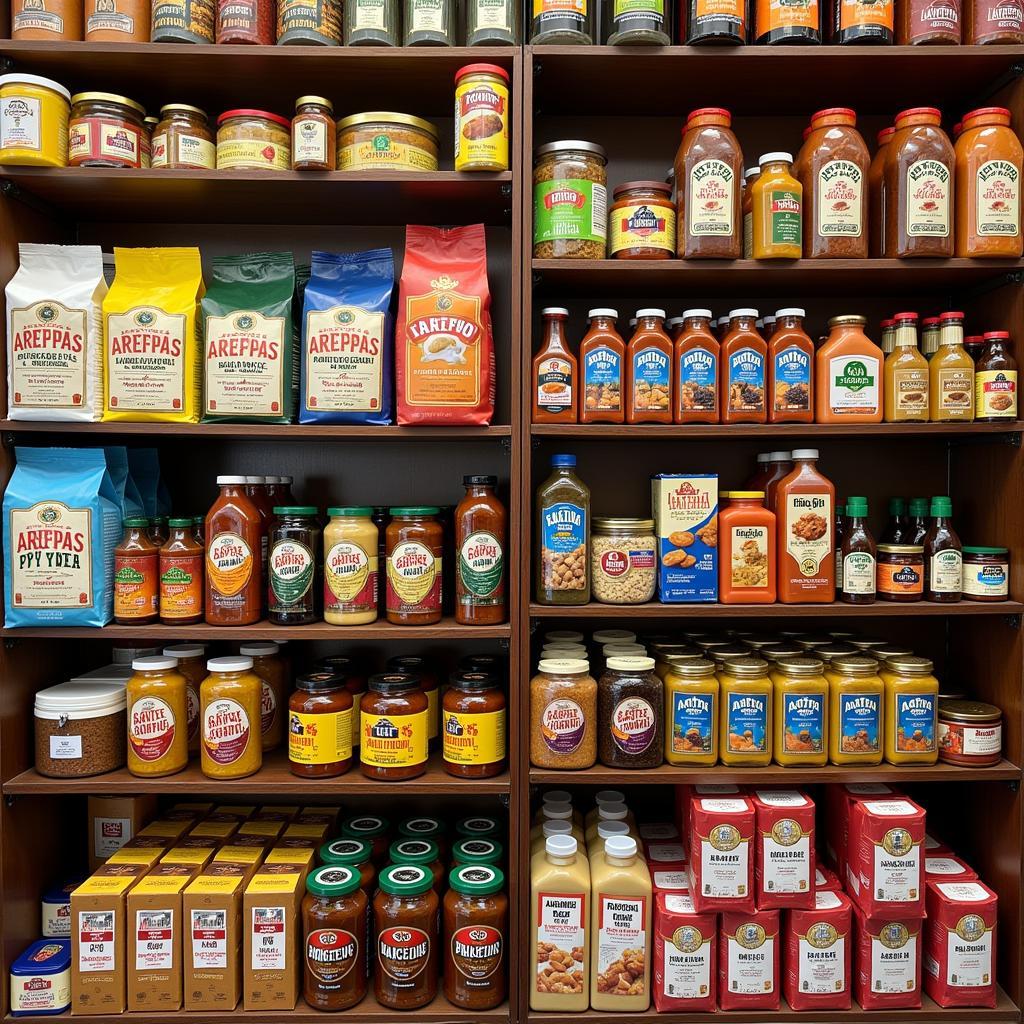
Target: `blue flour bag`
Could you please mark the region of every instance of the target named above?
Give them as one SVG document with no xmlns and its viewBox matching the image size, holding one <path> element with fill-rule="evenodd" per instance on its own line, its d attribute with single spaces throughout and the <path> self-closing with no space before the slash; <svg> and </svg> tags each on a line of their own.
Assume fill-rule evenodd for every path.
<svg viewBox="0 0 1024 1024">
<path fill-rule="evenodd" d="M 109 474 L 122 514 L 122 518 L 147 515 L 137 486 L 130 473 L 127 449 L 122 446 L 106 446 L 103 450 L 105 454 Z"/>
<path fill-rule="evenodd" d="M 394 285 L 394 263 L 390 248 L 343 254 L 313 251 L 310 278 L 304 293 L 301 345 L 300 423 L 391 424 L 393 404 L 393 319 L 390 308 Z"/>
<path fill-rule="evenodd" d="M 15 451 L 17 463 L 3 498 L 3 523 L 5 606 L 5 626 L 104 626 L 112 614 L 114 550 L 120 538 L 122 513 L 109 473 L 104 449 L 29 448 L 19 447 Z"/>
<path fill-rule="evenodd" d="M 127 448 L 127 456 L 130 475 L 139 493 L 143 508 L 143 514 L 151 518 L 169 513 L 169 508 L 161 508 L 161 480 L 159 458 L 157 450 L 153 448 Z"/>
</svg>

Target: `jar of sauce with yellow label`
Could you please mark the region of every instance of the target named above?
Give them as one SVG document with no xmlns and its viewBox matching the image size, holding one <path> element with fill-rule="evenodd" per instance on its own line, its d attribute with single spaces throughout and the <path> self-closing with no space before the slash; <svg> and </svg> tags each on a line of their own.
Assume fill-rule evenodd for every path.
<svg viewBox="0 0 1024 1024">
<path fill-rule="evenodd" d="M 935 764 L 938 758 L 937 731 L 938 679 L 932 674 L 933 664 L 929 659 L 913 656 L 889 658 L 883 665 L 879 673 L 885 688 L 885 760 L 891 764 Z"/>
<path fill-rule="evenodd" d="M 135 659 L 132 663 L 133 674 L 128 681 L 126 690 L 128 735 L 127 766 L 132 775 L 140 777 L 161 777 L 181 771 L 187 766 L 189 745 L 187 719 L 186 679 L 177 669 L 177 661 L 174 657 L 153 656 Z"/>
<path fill-rule="evenodd" d="M 696 656 L 671 654 L 665 656 L 667 667 L 663 675 L 665 702 L 665 759 L 672 765 L 714 765 L 718 758 L 718 746 L 719 684 L 713 662 Z"/>
<path fill-rule="evenodd" d="M 491 777 L 500 774 L 507 766 L 506 733 L 506 697 L 492 676 L 483 672 L 459 672 L 443 697 L 442 725 L 443 758 L 445 771 L 452 776 L 467 778 Z"/>
<path fill-rule="evenodd" d="M 427 698 L 415 676 L 401 672 L 387 672 L 372 676 L 360 703 L 361 736 L 360 755 L 362 774 L 368 778 L 395 781 L 417 777 L 425 772 L 428 748 Z"/>
<path fill-rule="evenodd" d="M 672 186 L 652 179 L 621 183 L 613 191 L 613 203 L 609 209 L 608 254 L 611 258 L 620 260 L 643 259 L 667 260 L 675 257 L 676 213 L 672 200 Z"/>
<path fill-rule="evenodd" d="M 828 684 L 823 674 L 823 662 L 814 656 L 781 660 L 774 666 L 770 677 L 773 683 L 774 758 L 777 763 L 786 767 L 801 766 L 823 766 L 827 761 L 828 739 Z"/>
<path fill-rule="evenodd" d="M 124 96 L 101 92 L 86 92 L 73 95 L 69 126 L 68 147 L 68 166 L 138 168 L 142 167 L 142 139 L 145 110 L 141 105 Z"/>
<path fill-rule="evenodd" d="M 729 659 L 718 673 L 721 697 L 719 757 L 724 765 L 767 766 L 772 760 L 772 684 L 767 663 L 758 658 Z"/>
<path fill-rule="evenodd" d="M 353 707 L 352 695 L 345 690 L 343 678 L 330 672 L 311 672 L 296 679 L 296 691 L 290 696 L 288 706 L 288 743 L 289 765 L 292 774 L 304 778 L 324 778 L 342 775 L 351 768 L 353 759 L 351 722 Z"/>
<path fill-rule="evenodd" d="M 508 128 L 509 106 L 509 75 L 502 67 L 491 64 L 472 64 L 462 68 L 455 75 L 455 126 L 454 166 L 457 171 L 506 171 L 509 167 L 509 139 Z"/>
<path fill-rule="evenodd" d="M 244 778 L 258 771 L 262 765 L 261 720 L 261 678 L 253 672 L 253 658 L 240 656 L 215 658 L 208 661 L 207 667 L 209 674 L 200 687 L 201 754 L 202 772 L 208 777 L 218 779 Z"/>
</svg>

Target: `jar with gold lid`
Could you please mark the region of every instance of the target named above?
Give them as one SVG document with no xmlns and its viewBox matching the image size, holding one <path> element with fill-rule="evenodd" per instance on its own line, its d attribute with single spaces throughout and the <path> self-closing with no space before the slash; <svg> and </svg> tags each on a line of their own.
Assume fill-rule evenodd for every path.
<svg viewBox="0 0 1024 1024">
<path fill-rule="evenodd" d="M 351 115 L 337 122 L 337 165 L 339 170 L 360 170 L 399 169 L 411 171 L 436 171 L 438 167 L 438 132 L 435 126 L 425 119 L 401 113 L 377 111 Z"/>
<path fill-rule="evenodd" d="M 240 108 L 223 112 L 218 119 L 216 166 L 218 170 L 254 170 L 285 171 L 291 168 L 291 122 L 286 118 L 263 110 Z"/>
<path fill-rule="evenodd" d="M 145 110 L 142 105 L 124 96 L 102 92 L 86 92 L 73 95 L 69 125 L 68 148 L 68 166 L 141 168 Z"/>
<path fill-rule="evenodd" d="M 185 104 L 167 104 L 161 108 L 159 122 L 153 133 L 152 146 L 152 166 L 174 169 L 185 168 L 215 169 L 216 165 L 216 152 L 213 133 L 206 113 L 200 108 Z"/>
<path fill-rule="evenodd" d="M 152 137 L 158 123 L 159 119 L 152 116 L 148 116 L 144 118 L 141 139 L 140 166 L 143 168 L 150 168 L 152 155 Z"/>
<path fill-rule="evenodd" d="M 978 767 L 998 764 L 1001 758 L 1002 728 L 1002 712 L 997 706 L 975 700 L 957 699 L 942 699 L 940 694 L 938 709 L 938 752 L 940 760 L 957 765 Z"/>
<path fill-rule="evenodd" d="M 337 165 L 336 128 L 331 101 L 321 96 L 307 95 L 296 99 L 295 113 L 291 126 L 292 170 L 335 170 Z"/>
</svg>

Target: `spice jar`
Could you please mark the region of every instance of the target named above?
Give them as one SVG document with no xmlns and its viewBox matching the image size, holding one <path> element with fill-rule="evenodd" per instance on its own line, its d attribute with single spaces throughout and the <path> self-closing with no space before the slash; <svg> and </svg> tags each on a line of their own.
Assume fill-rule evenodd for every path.
<svg viewBox="0 0 1024 1024">
<path fill-rule="evenodd" d="M 303 96 L 296 100 L 295 115 L 291 124 L 292 170 L 335 170 L 337 157 L 336 129 L 332 104 L 327 98 L 316 96 Z"/>
<path fill-rule="evenodd" d="M 11 20 L 11 38 L 15 40 L 54 41 L 80 41 L 83 37 L 83 4 L 77 0 L 13 0 L 10 8 Z"/>
<path fill-rule="evenodd" d="M 509 75 L 502 67 L 491 64 L 472 64 L 462 68 L 455 74 L 454 165 L 456 171 L 504 171 L 509 169 L 509 136 L 508 129 L 509 107 Z"/>
<path fill-rule="evenodd" d="M 266 111 L 240 108 L 224 112 L 218 119 L 216 166 L 217 170 L 262 170 L 277 171 L 288 170 L 291 165 L 291 126 L 288 119 Z"/>
<path fill-rule="evenodd" d="M 303 997 L 309 1006 L 321 1011 L 341 1011 L 358 1004 L 364 997 L 368 988 L 367 939 L 369 932 L 368 898 L 361 886 L 361 874 L 351 867 L 337 864 L 326 864 L 310 874 L 306 881 L 306 894 L 302 900 L 303 952 Z"/>
<path fill-rule="evenodd" d="M 902 602 L 910 602 L 922 600 L 924 591 L 924 550 L 922 545 L 878 544 L 877 549 L 877 580 L 876 595 L 879 600 Z"/>
<path fill-rule="evenodd" d="M 606 154 L 602 147 L 585 141 L 568 140 L 549 143 L 536 148 L 534 161 L 533 254 L 534 259 L 603 259 L 606 253 L 607 221 L 605 212 L 607 203 Z"/>
<path fill-rule="evenodd" d="M 392 864 L 413 864 L 421 866 L 431 872 L 434 889 L 440 897 L 443 893 L 444 868 L 440 861 L 438 847 L 432 840 L 405 838 L 393 842 L 389 848 L 389 858 Z"/>
<path fill-rule="evenodd" d="M 443 902 L 444 949 L 443 988 L 448 1003 L 464 1010 L 481 1011 L 495 1008 L 505 1000 L 507 989 L 505 954 L 508 930 L 508 899 L 504 892 L 505 878 L 500 868 L 485 864 L 466 864 L 452 869 L 448 877 L 449 887 Z"/>
<path fill-rule="evenodd" d="M 601 603 L 618 604 L 641 604 L 652 600 L 656 582 L 656 543 L 653 520 L 640 518 L 594 518 L 591 542 L 591 585 L 594 598 Z"/>
<path fill-rule="evenodd" d="M 214 44 L 216 9 L 215 0 L 153 0 L 151 42 L 167 43 Z"/>
<path fill-rule="evenodd" d="M 672 187 L 660 181 L 643 180 L 622 183 L 613 190 L 613 203 L 609 210 L 608 257 L 621 260 L 665 260 L 674 258 L 676 250 L 676 212 L 672 200 Z"/>
<path fill-rule="evenodd" d="M 222 779 L 244 778 L 258 771 L 262 765 L 262 745 L 257 736 L 261 721 L 261 698 L 262 680 L 253 671 L 253 659 L 249 657 L 222 657 L 209 660 L 207 666 L 209 674 L 200 687 L 201 751 L 202 773 L 209 778 Z"/>
<path fill-rule="evenodd" d="M 320 584 L 318 577 L 320 531 L 316 506 L 275 506 L 273 510 L 274 518 L 268 537 L 268 584 L 267 611 L 269 621 L 279 625 L 303 625 L 319 621 Z"/>
<path fill-rule="evenodd" d="M 597 755 L 597 684 L 589 672 L 588 662 L 581 659 L 545 659 L 540 662 L 537 673 L 530 682 L 530 761 L 535 767 L 562 769 L 587 769 L 595 763 Z"/>
<path fill-rule="evenodd" d="M 160 119 L 153 132 L 152 145 L 152 168 L 163 167 L 174 169 L 189 168 L 215 169 L 216 165 L 216 152 L 213 133 L 206 113 L 199 108 L 185 104 L 168 104 L 160 108 Z"/>
<path fill-rule="evenodd" d="M 146 625 L 156 622 L 159 616 L 158 574 L 159 570 L 159 547 L 150 539 L 147 530 L 149 524 L 147 517 L 128 517 L 123 522 L 124 532 L 121 540 L 114 550 L 113 613 L 115 622 L 122 625 Z"/>
<path fill-rule="evenodd" d="M 132 663 L 133 674 L 128 681 L 126 689 L 128 741 L 127 748 L 127 764 L 130 774 L 139 777 L 161 777 L 179 772 L 187 766 L 189 755 L 188 745 L 186 679 L 178 670 L 175 657 L 151 656 L 134 659 Z"/>
<path fill-rule="evenodd" d="M 593 7 L 584 0 L 545 0 L 545 2 L 534 6 L 530 41 L 534 45 L 589 45 L 594 43 Z"/>
<path fill-rule="evenodd" d="M 352 837 L 348 837 L 334 840 L 320 847 L 318 852 L 319 860 L 325 865 L 345 866 L 355 871 L 360 877 L 360 886 L 370 897 L 376 889 L 376 879 L 377 873 L 372 858 L 372 844 L 368 841 Z"/>
<path fill-rule="evenodd" d="M 277 0 L 277 45 L 339 46 L 341 42 L 342 30 L 342 3 L 338 0 Z"/>
<path fill-rule="evenodd" d="M 141 105 L 124 96 L 101 92 L 85 92 L 72 96 L 68 141 L 68 166 L 136 168 L 141 167 L 141 144 L 145 111 Z"/>
<path fill-rule="evenodd" d="M 1003 601 L 1008 599 L 1009 563 L 1009 549 L 1005 547 L 963 546 L 963 595 L 964 600 L 983 601 Z"/>
<path fill-rule="evenodd" d="M 371 676 L 367 692 L 360 701 L 361 736 L 360 757 L 362 775 L 370 778 L 394 781 L 417 777 L 425 772 L 428 748 L 428 700 L 414 676 L 401 672 L 388 672 Z"/>
<path fill-rule="evenodd" d="M 123 767 L 126 759 L 126 690 L 123 683 L 72 681 L 43 689 L 35 695 L 34 715 L 35 767 L 39 774 L 50 777 L 65 778 L 96 775 Z"/>
<path fill-rule="evenodd" d="M 177 669 L 185 678 L 186 717 L 189 756 L 199 754 L 200 750 L 200 687 L 207 674 L 205 652 L 205 644 L 185 644 L 166 646 L 161 653 L 165 656 L 176 659 Z"/>
<path fill-rule="evenodd" d="M 373 522 L 371 507 L 332 507 L 327 510 L 330 520 L 324 531 L 324 620 L 335 625 L 359 625 L 376 621 L 378 614 L 378 526 Z"/>
<path fill-rule="evenodd" d="M 665 0 L 642 0 L 642 2 L 629 4 L 608 4 L 604 6 L 604 42 L 608 45 L 640 45 L 663 46 L 671 45 L 670 27 Z"/>
<path fill-rule="evenodd" d="M 62 167 L 67 166 L 68 128 L 71 94 L 65 87 L 49 79 L 33 75 L 10 74 L 0 76 L 0 166 L 24 166 L 28 165 Z M 13 37 L 19 38 L 16 29 Z"/>
<path fill-rule="evenodd" d="M 403 46 L 454 46 L 456 42 L 456 9 L 455 0 L 403 0 Z"/>
<path fill-rule="evenodd" d="M 506 741 L 506 697 L 491 675 L 481 672 L 460 672 L 455 675 L 451 686 L 444 692 L 442 716 L 443 758 L 445 772 L 456 777 L 479 778 L 496 776 L 505 770 L 507 764 Z"/>
<path fill-rule="evenodd" d="M 664 752 L 664 685 L 654 670 L 654 659 L 647 657 L 611 657 L 598 684 L 598 714 L 599 756 L 601 763 L 609 767 L 632 769 L 657 767 L 662 763 Z"/>
<path fill-rule="evenodd" d="M 350 115 L 337 122 L 337 166 L 339 170 L 357 170 L 396 169 L 412 171 L 436 171 L 438 167 L 438 133 L 435 126 L 422 118 L 400 113 L 379 111 Z"/>
<path fill-rule="evenodd" d="M 350 0 L 344 4 L 344 46 L 400 46 L 399 32 L 400 16 L 398 0 Z"/>
<path fill-rule="evenodd" d="M 243 44 L 268 46 L 275 43 L 276 25 L 274 0 L 217 0 L 215 31 L 216 44 Z"/>
<path fill-rule="evenodd" d="M 340 776 L 352 766 L 352 732 L 353 698 L 344 687 L 344 678 L 329 672 L 311 672 L 296 679 L 296 690 L 288 700 L 288 746 L 289 766 L 292 774 L 305 778 L 319 778 Z"/>
<path fill-rule="evenodd" d="M 997 706 L 973 700 L 949 700 L 940 698 L 938 706 L 938 721 L 937 730 L 939 759 L 948 763 L 971 767 L 980 767 L 998 764 L 1001 758 L 1002 728 L 1001 722 L 1002 712 Z"/>
<path fill-rule="evenodd" d="M 374 971 L 374 994 L 379 1005 L 391 1010 L 408 1010 L 424 1006 L 433 1001 L 437 993 L 439 904 L 431 873 L 420 865 L 403 864 L 390 866 L 380 875 L 380 888 L 373 900 L 373 930 L 378 959 Z"/>
<path fill-rule="evenodd" d="M 466 46 L 513 46 L 519 44 L 520 5 L 513 0 L 468 0 L 466 8 Z"/>
<path fill-rule="evenodd" d="M 391 520 L 386 530 L 387 550 L 387 618 L 390 623 L 401 625 L 424 625 L 439 622 L 442 616 L 441 572 L 442 568 L 442 527 L 437 518 L 441 510 L 435 506 L 391 507 Z"/>
</svg>

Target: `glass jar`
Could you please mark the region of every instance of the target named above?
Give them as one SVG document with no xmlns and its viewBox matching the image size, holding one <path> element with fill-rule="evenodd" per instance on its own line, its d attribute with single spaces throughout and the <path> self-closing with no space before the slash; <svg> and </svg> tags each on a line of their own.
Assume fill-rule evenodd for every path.
<svg viewBox="0 0 1024 1024">
<path fill-rule="evenodd" d="M 274 0 L 246 0 L 242 4 L 236 0 L 217 0 L 217 6 L 215 28 L 215 40 L 218 45 L 231 44 L 256 45 L 269 46 L 274 45 L 276 38 L 276 6 Z"/>
<path fill-rule="evenodd" d="M 360 887 L 370 898 L 376 889 L 377 872 L 372 859 L 372 845 L 368 841 L 352 837 L 347 837 L 334 840 L 321 846 L 318 852 L 318 857 L 322 864 L 349 867 L 360 876 Z"/>
<path fill-rule="evenodd" d="M 178 671 L 176 658 L 161 656 L 135 658 L 132 663 L 133 675 L 129 678 L 126 689 L 128 738 L 127 751 L 127 767 L 132 776 L 150 778 L 166 776 L 183 770 L 188 764 L 188 749 L 186 677 Z"/>
<path fill-rule="evenodd" d="M 768 765 L 772 758 L 772 683 L 769 677 L 769 664 L 759 658 L 730 659 L 718 673 L 721 696 L 719 757 L 724 765 L 763 767 Z"/>
<path fill-rule="evenodd" d="M 147 531 L 148 521 L 147 517 L 128 517 L 123 522 L 124 534 L 114 550 L 113 583 L 113 620 L 120 625 L 146 625 L 157 622 L 159 615 L 159 547 L 150 538 Z"/>
<path fill-rule="evenodd" d="M 440 693 L 437 675 L 425 657 L 414 655 L 391 656 L 386 663 L 386 671 L 406 673 L 415 678 L 420 688 L 427 696 L 428 704 L 428 739 L 431 747 L 436 746 L 440 727 L 440 710 L 439 703 Z"/>
<path fill-rule="evenodd" d="M 256 170 L 279 171 L 289 170 L 291 165 L 291 125 L 288 119 L 266 111 L 240 108 L 224 112 L 218 119 L 216 166 L 217 170 Z"/>
<path fill-rule="evenodd" d="M 263 751 L 267 752 L 280 746 L 285 738 L 286 709 L 288 702 L 288 680 L 289 674 L 287 662 L 281 655 L 279 644 L 272 642 L 251 642 L 242 644 L 239 649 L 240 655 L 252 659 L 254 672 L 261 680 L 261 736 Z"/>
<path fill-rule="evenodd" d="M 201 751 L 202 771 L 205 776 L 219 780 L 243 778 L 257 772 L 262 765 L 262 745 L 258 738 L 261 720 L 261 698 L 262 680 L 253 671 L 253 659 L 249 657 L 222 657 L 208 660 L 207 667 L 209 673 L 200 688 Z"/>
<path fill-rule="evenodd" d="M 163 649 L 162 654 L 177 661 L 177 670 L 186 678 L 186 717 L 189 755 L 197 755 L 200 751 L 200 687 L 207 674 L 205 653 L 207 645 L 185 643 L 168 646 Z"/>
<path fill-rule="evenodd" d="M 159 43 L 214 44 L 215 38 L 216 0 L 154 0 L 152 11 L 151 42 Z"/>
<path fill-rule="evenodd" d="M 387 621 L 399 625 L 424 625 L 440 622 L 442 615 L 441 574 L 442 570 L 443 532 L 438 517 L 440 509 L 434 506 L 391 507 L 391 520 L 387 528 Z"/>
<path fill-rule="evenodd" d="M 603 259 L 606 254 L 607 224 L 606 210 L 607 198 L 606 152 L 601 146 L 584 141 L 566 140 L 542 145 L 535 150 L 533 177 L 533 258 L 538 259 Z"/>
<path fill-rule="evenodd" d="M 143 122 L 143 129 L 140 141 L 140 167 L 149 169 L 152 165 L 152 139 L 153 133 L 159 122 L 158 118 L 150 116 L 146 116 Z"/>
<path fill-rule="evenodd" d="M 403 46 L 453 46 L 457 43 L 456 34 L 455 0 L 403 0 Z"/>
<path fill-rule="evenodd" d="M 389 849 L 389 859 L 392 864 L 413 864 L 421 866 L 430 872 L 432 876 L 434 889 L 440 897 L 443 893 L 444 868 L 439 858 L 438 846 L 431 840 L 415 838 L 403 838 L 392 843 Z"/>
<path fill-rule="evenodd" d="M 341 836 L 347 838 L 356 838 L 369 842 L 371 846 L 371 855 L 373 862 L 379 865 L 385 863 L 390 842 L 389 836 L 390 828 L 389 820 L 376 815 L 360 815 L 343 820 L 341 827 Z"/>
<path fill-rule="evenodd" d="M 587 0 L 545 0 L 544 4 L 535 4 L 532 23 L 531 40 L 532 45 L 592 45 L 594 41 L 593 5 Z"/>
<path fill-rule="evenodd" d="M 448 877 L 449 888 L 443 900 L 444 951 L 443 985 L 445 997 L 451 1005 L 470 1011 L 491 1010 L 505 1001 L 507 990 L 506 944 L 508 937 L 508 898 L 504 892 L 505 882 L 503 872 L 496 866 L 484 864 L 466 864 L 452 869 Z"/>
<path fill-rule="evenodd" d="M 597 683 L 590 674 L 587 661 L 580 659 L 559 659 L 542 659 L 530 684 L 530 761 L 535 767 L 561 769 L 585 769 L 594 765 L 597 757 Z"/>
<path fill-rule="evenodd" d="M 817 656 L 781 660 L 773 668 L 770 675 L 773 685 L 774 761 L 785 767 L 812 766 L 820 767 L 826 764 L 828 755 L 828 683 L 823 674 L 824 664 Z"/>
<path fill-rule="evenodd" d="M 324 620 L 334 625 L 361 625 L 375 621 L 378 616 L 378 570 L 379 532 L 370 507 L 332 507 L 327 510 L 330 520 L 324 531 Z"/>
<path fill-rule="evenodd" d="M 428 752 L 428 700 L 415 677 L 407 673 L 387 672 L 370 677 L 367 692 L 360 701 L 361 736 L 360 757 L 362 774 L 368 778 L 395 781 L 417 777 L 425 772 Z"/>
<path fill-rule="evenodd" d="M 317 671 L 324 671 L 339 675 L 343 678 L 346 691 L 352 695 L 353 703 L 352 730 L 352 745 L 355 750 L 360 744 L 361 729 L 359 715 L 361 697 L 367 690 L 366 676 L 356 660 L 350 656 L 337 655 L 320 659 L 316 666 Z"/>
<path fill-rule="evenodd" d="M 476 865 L 483 864 L 500 865 L 504 857 L 504 849 L 503 844 L 494 838 L 484 837 L 477 838 L 467 837 L 459 840 L 452 846 L 452 862 L 454 866 L 467 864 Z"/>
<path fill-rule="evenodd" d="M 518 45 L 520 41 L 519 23 L 520 19 L 520 5 L 513 0 L 468 0 L 466 11 L 466 46 L 507 46 Z"/>
<path fill-rule="evenodd" d="M 1008 597 L 1008 587 L 1010 566 L 1009 549 L 1004 547 L 965 546 L 963 550 L 963 599 L 975 601 L 1005 601 Z"/>
<path fill-rule="evenodd" d="M 590 567 L 588 553 L 590 537 L 590 491 L 575 473 L 576 457 L 572 455 L 553 455 L 551 461 L 553 473 L 538 487 L 535 500 L 537 529 L 535 545 L 536 579 L 536 601 L 548 605 L 587 605 L 591 598 Z"/>
<path fill-rule="evenodd" d="M 611 657 L 598 684 L 598 712 L 599 756 L 601 763 L 610 768 L 637 769 L 657 767 L 662 763 L 664 752 L 664 685 L 654 671 L 654 659 L 647 657 Z"/>
<path fill-rule="evenodd" d="M 298 678 L 288 703 L 288 748 L 289 766 L 292 774 L 304 778 L 324 778 L 343 775 L 352 766 L 352 729 L 353 699 L 345 688 L 343 678 L 330 672 L 312 672 Z"/>
<path fill-rule="evenodd" d="M 306 882 L 306 895 L 302 898 L 303 946 L 303 997 L 309 1006 L 321 1011 L 341 1011 L 358 1004 L 366 995 L 370 966 L 367 962 L 369 925 L 368 898 L 362 888 L 359 872 L 346 865 L 326 864 L 310 874 Z"/>
<path fill-rule="evenodd" d="M 462 68 L 455 74 L 454 165 L 456 171 L 504 171 L 509 169 L 509 75 L 502 67 L 491 64 L 472 64 Z"/>
<path fill-rule="evenodd" d="M 878 671 L 884 685 L 885 731 L 884 743 L 885 759 L 889 764 L 935 764 L 938 758 L 937 725 L 938 681 L 933 674 L 933 663 L 927 658 L 908 656 L 888 659 Z"/>
<path fill-rule="evenodd" d="M 604 42 L 608 45 L 637 45 L 668 46 L 672 42 L 669 32 L 670 24 L 663 0 L 641 0 L 633 3 L 609 3 L 604 5 Z"/>
<path fill-rule="evenodd" d="M 911 602 L 923 600 L 924 590 L 924 549 L 922 545 L 878 544 L 877 549 L 877 580 L 876 595 L 879 600 L 899 602 Z"/>
<path fill-rule="evenodd" d="M 141 105 L 124 96 L 102 92 L 84 92 L 72 96 L 68 141 L 68 166 L 135 168 L 141 167 L 141 147 L 145 110 Z"/>
<path fill-rule="evenodd" d="M 374 994 L 379 1005 L 391 1010 L 410 1010 L 430 1004 L 436 996 L 439 971 L 439 898 L 434 890 L 432 873 L 419 865 L 401 864 L 389 867 L 380 875 L 380 888 L 373 900 L 373 932 L 377 954 L 377 963 L 374 972 Z"/>
<path fill-rule="evenodd" d="M 344 4 L 344 46 L 400 46 L 400 14 L 398 0 L 350 0 Z"/>
<path fill-rule="evenodd" d="M 342 32 L 342 0 L 278 0 L 276 31 L 277 45 L 339 46 L 341 42 Z"/>
<path fill-rule="evenodd" d="M 665 757 L 669 764 L 684 766 L 696 765 L 713 766 L 718 758 L 719 685 L 713 663 L 698 656 L 680 658 L 675 655 L 667 655 L 668 661 L 664 677 L 665 711 Z"/>
<path fill-rule="evenodd" d="M 170 518 L 169 523 L 169 536 L 159 551 L 158 560 L 159 584 L 159 615 L 161 623 L 168 625 L 187 625 L 201 622 L 203 618 L 203 601 L 205 549 L 192 532 L 192 520 L 188 518 Z"/>
<path fill-rule="evenodd" d="M 994 705 L 972 700 L 944 700 L 940 698 L 938 709 L 938 751 L 940 760 L 948 763 L 971 767 L 980 767 L 998 764 L 1001 759 L 1002 729 L 1002 711 Z"/>
<path fill-rule="evenodd" d="M 672 200 L 672 187 L 660 181 L 644 180 L 621 183 L 613 191 L 613 203 L 609 210 L 608 257 L 621 260 L 665 260 L 674 258 L 676 250 L 676 212 Z"/>
<path fill-rule="evenodd" d="M 447 828 L 444 822 L 436 817 L 425 815 L 419 815 L 402 820 L 399 824 L 397 833 L 405 838 L 429 839 L 437 845 L 439 855 L 443 860 L 446 856 L 448 847 Z"/>
<path fill-rule="evenodd" d="M 291 126 L 292 170 L 318 170 L 335 171 L 337 157 L 336 126 L 333 114 L 333 105 L 327 98 L 316 96 L 302 96 L 296 100 L 295 113 Z"/>
<path fill-rule="evenodd" d="M 319 598 L 318 561 L 320 533 L 316 506 L 276 506 L 268 540 L 268 586 L 267 609 L 269 621 L 279 625 L 304 625 L 319 621 Z"/>
<path fill-rule="evenodd" d="M 656 582 L 656 543 L 653 520 L 640 518 L 594 518 L 591 542 L 591 586 L 594 599 L 601 603 L 616 604 L 640 604 L 653 600 Z"/>
<path fill-rule="evenodd" d="M 452 776 L 467 778 L 491 777 L 500 774 L 507 766 L 506 727 L 506 696 L 492 675 L 481 672 L 459 672 L 454 677 L 451 685 L 444 693 L 442 708 L 443 759 L 445 771 Z"/>
<path fill-rule="evenodd" d="M 416 116 L 392 112 L 370 112 L 348 116 L 337 122 L 338 170 L 362 170 L 395 169 L 410 171 L 436 171 L 438 167 L 438 131 L 432 123 Z"/>
<path fill-rule="evenodd" d="M 829 684 L 829 733 L 828 744 L 829 760 L 834 764 L 878 765 L 882 761 L 883 727 L 883 683 L 878 674 L 878 662 L 873 658 L 855 654 L 836 657 L 830 661 L 825 671 L 825 677 Z"/>
</svg>

